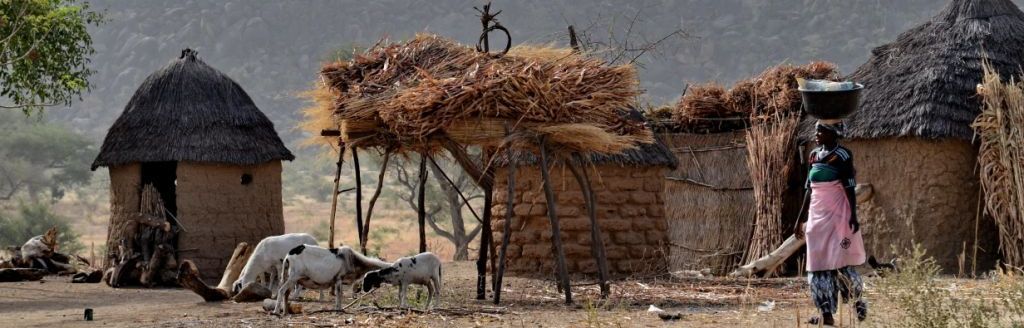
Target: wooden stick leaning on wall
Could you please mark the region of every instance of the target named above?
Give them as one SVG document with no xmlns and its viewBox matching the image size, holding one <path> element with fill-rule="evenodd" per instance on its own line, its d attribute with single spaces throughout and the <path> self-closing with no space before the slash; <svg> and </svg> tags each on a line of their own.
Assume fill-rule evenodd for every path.
<svg viewBox="0 0 1024 328">
<path fill-rule="evenodd" d="M 591 253 L 597 263 L 599 283 L 602 299 L 606 299 L 610 294 L 610 287 L 608 282 L 609 276 L 608 264 L 600 228 L 597 219 L 595 198 L 591 183 L 585 169 L 580 169 L 576 164 L 583 163 L 582 158 L 578 153 L 574 153 L 571 160 L 565 161 L 580 186 L 586 205 L 588 217 L 591 224 L 591 236 L 592 240 Z"/>
<path fill-rule="evenodd" d="M 493 234 L 491 224 L 493 192 L 493 172 L 488 165 L 482 172 L 483 176 L 489 181 L 483 189 L 484 195 L 483 220 L 482 223 L 480 246 L 477 265 L 479 272 L 483 272 L 486 277 L 487 261 L 490 261 L 492 279 L 496 274 L 496 269 L 495 256 L 496 251 L 495 246 L 492 240 Z M 488 163 L 491 156 L 486 151 L 481 153 L 481 163 Z M 477 295 L 481 300 L 486 298 L 485 292 L 484 295 Z M 486 286 L 486 279 L 479 282 Z M 495 287 L 492 281 L 492 292 Z"/>
<path fill-rule="evenodd" d="M 552 240 L 555 250 L 555 254 L 558 282 L 564 291 L 566 304 L 572 304 L 572 297 L 571 288 L 568 275 L 564 250 L 562 246 L 559 222 L 557 215 L 554 193 L 551 187 L 550 176 L 548 170 L 550 170 L 547 137 L 541 136 L 539 140 L 540 155 L 541 165 L 540 170 L 542 174 L 544 190 L 547 208 L 547 213 L 551 225 L 552 233 Z"/>
<path fill-rule="evenodd" d="M 428 175 L 427 168 L 427 156 L 424 152 L 420 154 L 419 177 L 417 199 L 417 207 L 419 235 L 419 252 L 422 253 L 427 251 L 426 243 L 425 222 L 426 215 L 425 206 L 425 189 Z"/>
<path fill-rule="evenodd" d="M 442 139 L 442 146 L 451 154 L 453 158 L 463 169 L 484 191 L 485 195 L 485 205 L 483 213 L 483 228 L 481 234 L 481 240 L 480 255 L 477 261 L 477 290 L 476 299 L 481 300 L 486 299 L 486 270 L 487 252 L 489 241 L 491 208 L 489 208 L 493 191 L 493 175 L 489 168 L 485 170 L 480 168 L 469 156 L 463 147 L 449 138 Z"/>
<path fill-rule="evenodd" d="M 340 137 L 338 142 L 339 150 L 339 155 L 338 160 L 336 163 L 336 170 L 332 192 L 332 202 L 330 220 L 330 227 L 329 248 L 335 248 L 335 221 L 337 210 L 337 204 L 339 193 L 341 169 L 342 169 L 344 155 L 346 147 L 345 148 L 345 143 Z"/>
<path fill-rule="evenodd" d="M 369 201 L 362 233 L 360 234 L 363 236 L 367 236 L 361 242 L 360 246 L 363 254 L 367 254 L 367 248 L 368 238 L 373 210 L 377 200 L 382 191 L 386 171 L 392 151 L 392 148 L 385 149 L 383 156 L 383 160 L 381 164 L 377 182 L 377 186 L 375 191 Z"/>
<path fill-rule="evenodd" d="M 503 231 L 502 240 L 499 252 L 498 267 L 497 274 L 492 278 L 495 280 L 494 295 L 494 304 L 499 304 L 503 277 L 506 266 L 506 253 L 510 239 L 512 222 L 515 216 L 514 209 L 515 181 L 516 163 L 514 159 L 509 161 L 508 167 L 507 194 L 507 200 L 505 217 L 503 227 Z"/>
<path fill-rule="evenodd" d="M 364 235 L 364 226 L 362 218 L 362 199 L 361 176 L 361 171 L 358 154 L 358 148 L 353 146 L 352 151 L 352 156 L 354 172 L 355 188 L 356 193 L 355 198 L 355 205 L 356 209 L 355 218 L 359 245 L 363 246 L 366 242 L 366 235 Z M 365 248 L 362 250 L 365 255 Z"/>
</svg>

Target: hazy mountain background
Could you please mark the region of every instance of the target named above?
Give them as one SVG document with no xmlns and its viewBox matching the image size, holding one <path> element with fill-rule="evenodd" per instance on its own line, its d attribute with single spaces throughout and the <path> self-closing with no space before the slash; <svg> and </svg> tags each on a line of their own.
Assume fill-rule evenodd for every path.
<svg viewBox="0 0 1024 328">
<path fill-rule="evenodd" d="M 286 141 L 295 140 L 299 132 L 292 130 L 303 102 L 294 95 L 315 80 L 320 63 L 336 49 L 373 44 L 383 37 L 403 39 L 425 30 L 472 44 L 478 37 L 481 25 L 473 8 L 483 1 L 438 0 L 422 1 L 400 0 L 355 1 L 349 0 L 225 1 L 91 0 L 92 7 L 106 11 L 109 21 L 92 30 L 97 52 L 91 60 L 97 73 L 91 80 L 93 89 L 69 109 L 53 109 L 49 116 L 68 123 L 76 130 L 99 142 L 142 80 L 188 47 L 198 49 L 201 58 L 238 81 L 273 122 Z M 837 63 L 843 72 L 849 72 L 868 58 L 871 48 L 894 39 L 899 33 L 931 17 L 947 3 L 942 0 L 714 0 L 605 0 L 583 1 L 557 0 L 527 0 L 519 1 L 494 1 L 493 8 L 503 11 L 498 19 L 511 30 L 515 45 L 526 42 L 567 44 L 563 34 L 569 22 L 582 29 L 596 22 L 593 32 L 613 26 L 621 32 L 635 14 L 642 18 L 634 27 L 634 36 L 657 37 L 681 28 L 693 37 L 666 45 L 663 56 L 646 57 L 639 76 L 651 102 L 662 103 L 676 100 L 686 82 L 718 81 L 729 83 L 785 61 L 800 63 L 819 58 Z"/>
<path fill-rule="evenodd" d="M 302 134 L 294 128 L 306 103 L 295 95 L 315 83 L 320 65 L 342 49 L 371 45 L 385 37 L 400 41 L 422 31 L 440 34 L 471 45 L 478 39 L 481 24 L 473 7 L 484 4 L 478 0 L 273 0 L 91 0 L 92 7 L 106 12 L 107 22 L 91 29 L 96 51 L 90 62 L 96 73 L 90 80 L 92 89 L 69 108 L 48 108 L 45 115 L 57 128 L 24 128 L 45 141 L 64 129 L 81 134 L 90 146 L 82 146 L 68 166 L 88 167 L 109 127 L 121 112 L 130 97 L 147 76 L 181 54 L 183 47 L 197 49 L 201 58 L 237 81 L 269 117 L 297 159 L 284 165 L 283 188 L 287 231 L 311 232 L 325 239 L 334 167 L 329 156 L 319 156 L 316 150 L 297 147 Z M 900 33 L 927 20 L 947 4 L 946 0 L 592 0 L 497 0 L 492 7 L 503 12 L 498 18 L 511 32 L 514 43 L 553 43 L 566 46 L 566 27 L 570 24 L 604 42 L 612 31 L 621 39 L 634 17 L 640 17 L 629 33 L 634 40 L 657 38 L 680 29 L 690 36 L 663 44 L 660 54 L 644 57 L 639 71 L 642 86 L 647 92 L 643 100 L 657 105 L 676 101 L 686 84 L 714 81 L 728 84 L 782 62 L 805 63 L 814 59 L 835 62 L 845 74 L 867 60 L 872 48 L 891 41 Z M 16 201 L 0 202 L 0 218 L 17 214 L 22 222 L 70 222 L 72 232 L 81 235 L 82 245 L 103 244 L 109 212 L 107 171 L 100 169 L 83 185 L 66 191 L 64 185 L 51 185 L 53 200 L 44 200 L 41 191 L 30 191 Z M 375 227 L 370 236 L 374 247 L 387 247 L 373 252 L 389 256 L 403 256 L 417 247 L 413 238 L 399 238 L 415 232 L 414 213 L 402 197 L 412 193 L 390 173 L 374 217 Z M 372 153 L 364 157 L 362 180 L 367 194 L 371 193 L 379 168 Z M 339 202 L 339 221 L 351 224 L 355 195 L 346 193 Z M 443 254 L 454 254 L 450 244 L 431 232 L 431 250 Z M 430 205 L 447 204 L 439 189 L 428 193 Z M 353 186 L 352 170 L 346 167 L 342 187 Z M 25 165 L 25 176 L 50 176 Z M 343 229 L 342 240 L 355 241 L 354 232 Z M 442 226 L 451 227 L 447 214 L 441 213 Z M 434 180 L 429 188 L 439 188 Z"/>
</svg>

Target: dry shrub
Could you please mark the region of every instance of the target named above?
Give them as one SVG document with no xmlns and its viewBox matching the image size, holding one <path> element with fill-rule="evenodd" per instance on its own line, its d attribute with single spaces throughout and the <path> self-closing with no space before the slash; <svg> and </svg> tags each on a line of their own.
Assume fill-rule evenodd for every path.
<svg viewBox="0 0 1024 328">
<path fill-rule="evenodd" d="M 909 257 L 900 259 L 899 272 L 892 272 L 877 280 L 876 289 L 886 304 L 886 317 L 879 324 L 889 327 L 1020 327 L 1024 323 L 1024 280 L 1018 273 L 997 271 L 991 278 L 994 288 L 972 287 L 969 282 L 947 280 L 940 276 L 941 269 L 932 258 L 927 256 L 919 245 L 915 245 L 912 249 L 897 253 L 909 254 Z"/>
<path fill-rule="evenodd" d="M 635 99 L 640 94 L 635 69 L 630 65 L 611 66 L 596 58 L 549 46 L 517 46 L 505 56 L 497 58 L 438 36 L 421 34 L 407 42 L 384 44 L 375 47 L 347 62 L 326 64 L 321 72 L 328 86 L 337 94 L 331 110 L 338 120 L 374 121 L 395 138 L 404 143 L 423 142 L 461 121 L 488 118 L 502 119 L 534 126 L 570 124 L 585 124 L 606 134 L 600 140 L 619 142 L 630 138 L 615 138 L 625 136 L 648 140 L 650 133 L 642 123 L 628 117 L 625 110 L 636 106 Z M 630 145 L 595 145 L 596 149 L 572 149 L 578 151 L 599 152 L 603 149 L 618 149 L 634 147 Z"/>
</svg>

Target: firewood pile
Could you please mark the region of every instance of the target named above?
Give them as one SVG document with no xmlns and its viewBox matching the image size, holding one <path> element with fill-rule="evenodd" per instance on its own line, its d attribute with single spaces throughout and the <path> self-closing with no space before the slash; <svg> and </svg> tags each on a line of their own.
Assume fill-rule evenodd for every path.
<svg viewBox="0 0 1024 328">
<path fill-rule="evenodd" d="M 156 188 L 152 185 L 146 185 L 143 189 L 140 202 L 140 212 L 132 219 L 127 221 L 116 230 L 120 237 L 116 249 L 109 252 L 104 281 L 112 287 L 135 285 L 150 287 L 161 285 L 166 286 L 177 286 L 176 275 L 178 264 L 176 241 L 181 228 L 167 212 Z"/>
<path fill-rule="evenodd" d="M 53 274 L 67 275 L 71 274 L 75 275 L 73 282 L 87 282 L 92 283 L 99 282 L 101 275 L 99 270 L 92 269 L 89 261 L 76 255 L 70 255 L 58 252 L 58 231 L 55 226 L 42 235 L 31 238 L 23 245 L 19 247 L 11 247 L 0 252 L 0 282 L 31 281 L 42 280 L 46 275 Z"/>
</svg>

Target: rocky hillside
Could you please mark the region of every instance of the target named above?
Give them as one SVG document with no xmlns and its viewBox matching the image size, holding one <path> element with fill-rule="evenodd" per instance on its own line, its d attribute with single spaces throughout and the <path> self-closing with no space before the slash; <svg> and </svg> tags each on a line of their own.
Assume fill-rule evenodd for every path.
<svg viewBox="0 0 1024 328">
<path fill-rule="evenodd" d="M 135 89 L 147 75 L 177 56 L 183 47 L 197 48 L 202 58 L 238 81 L 274 122 L 285 140 L 296 140 L 299 133 L 292 128 L 303 102 L 294 95 L 314 81 L 320 63 L 338 48 L 372 44 L 383 37 L 406 38 L 420 31 L 436 32 L 468 43 L 476 41 L 480 24 L 472 7 L 481 1 L 431 0 L 360 0 L 226 1 L 92 0 L 93 7 L 107 11 L 108 22 L 92 30 L 97 52 L 91 61 L 96 72 L 91 91 L 70 109 L 53 109 L 50 116 L 70 123 L 74 127 L 99 141 Z M 898 33 L 925 20 L 940 9 L 945 0 L 798 0 L 776 1 L 748 0 L 647 0 L 643 1 L 495 0 L 494 8 L 504 11 L 499 18 L 512 32 L 515 42 L 557 42 L 563 44 L 564 27 L 571 22 L 579 28 L 598 23 L 590 30 L 597 34 L 611 24 L 622 33 L 631 17 L 639 12 L 643 20 L 636 24 L 634 35 L 656 37 L 681 27 L 694 37 L 669 44 L 664 56 L 647 57 L 640 75 L 650 101 L 658 103 L 675 100 L 686 83 L 716 80 L 726 83 L 758 72 L 767 66 L 783 62 L 805 62 L 814 58 L 837 62 L 845 73 L 866 60 L 872 47 L 894 39 Z"/>
</svg>

